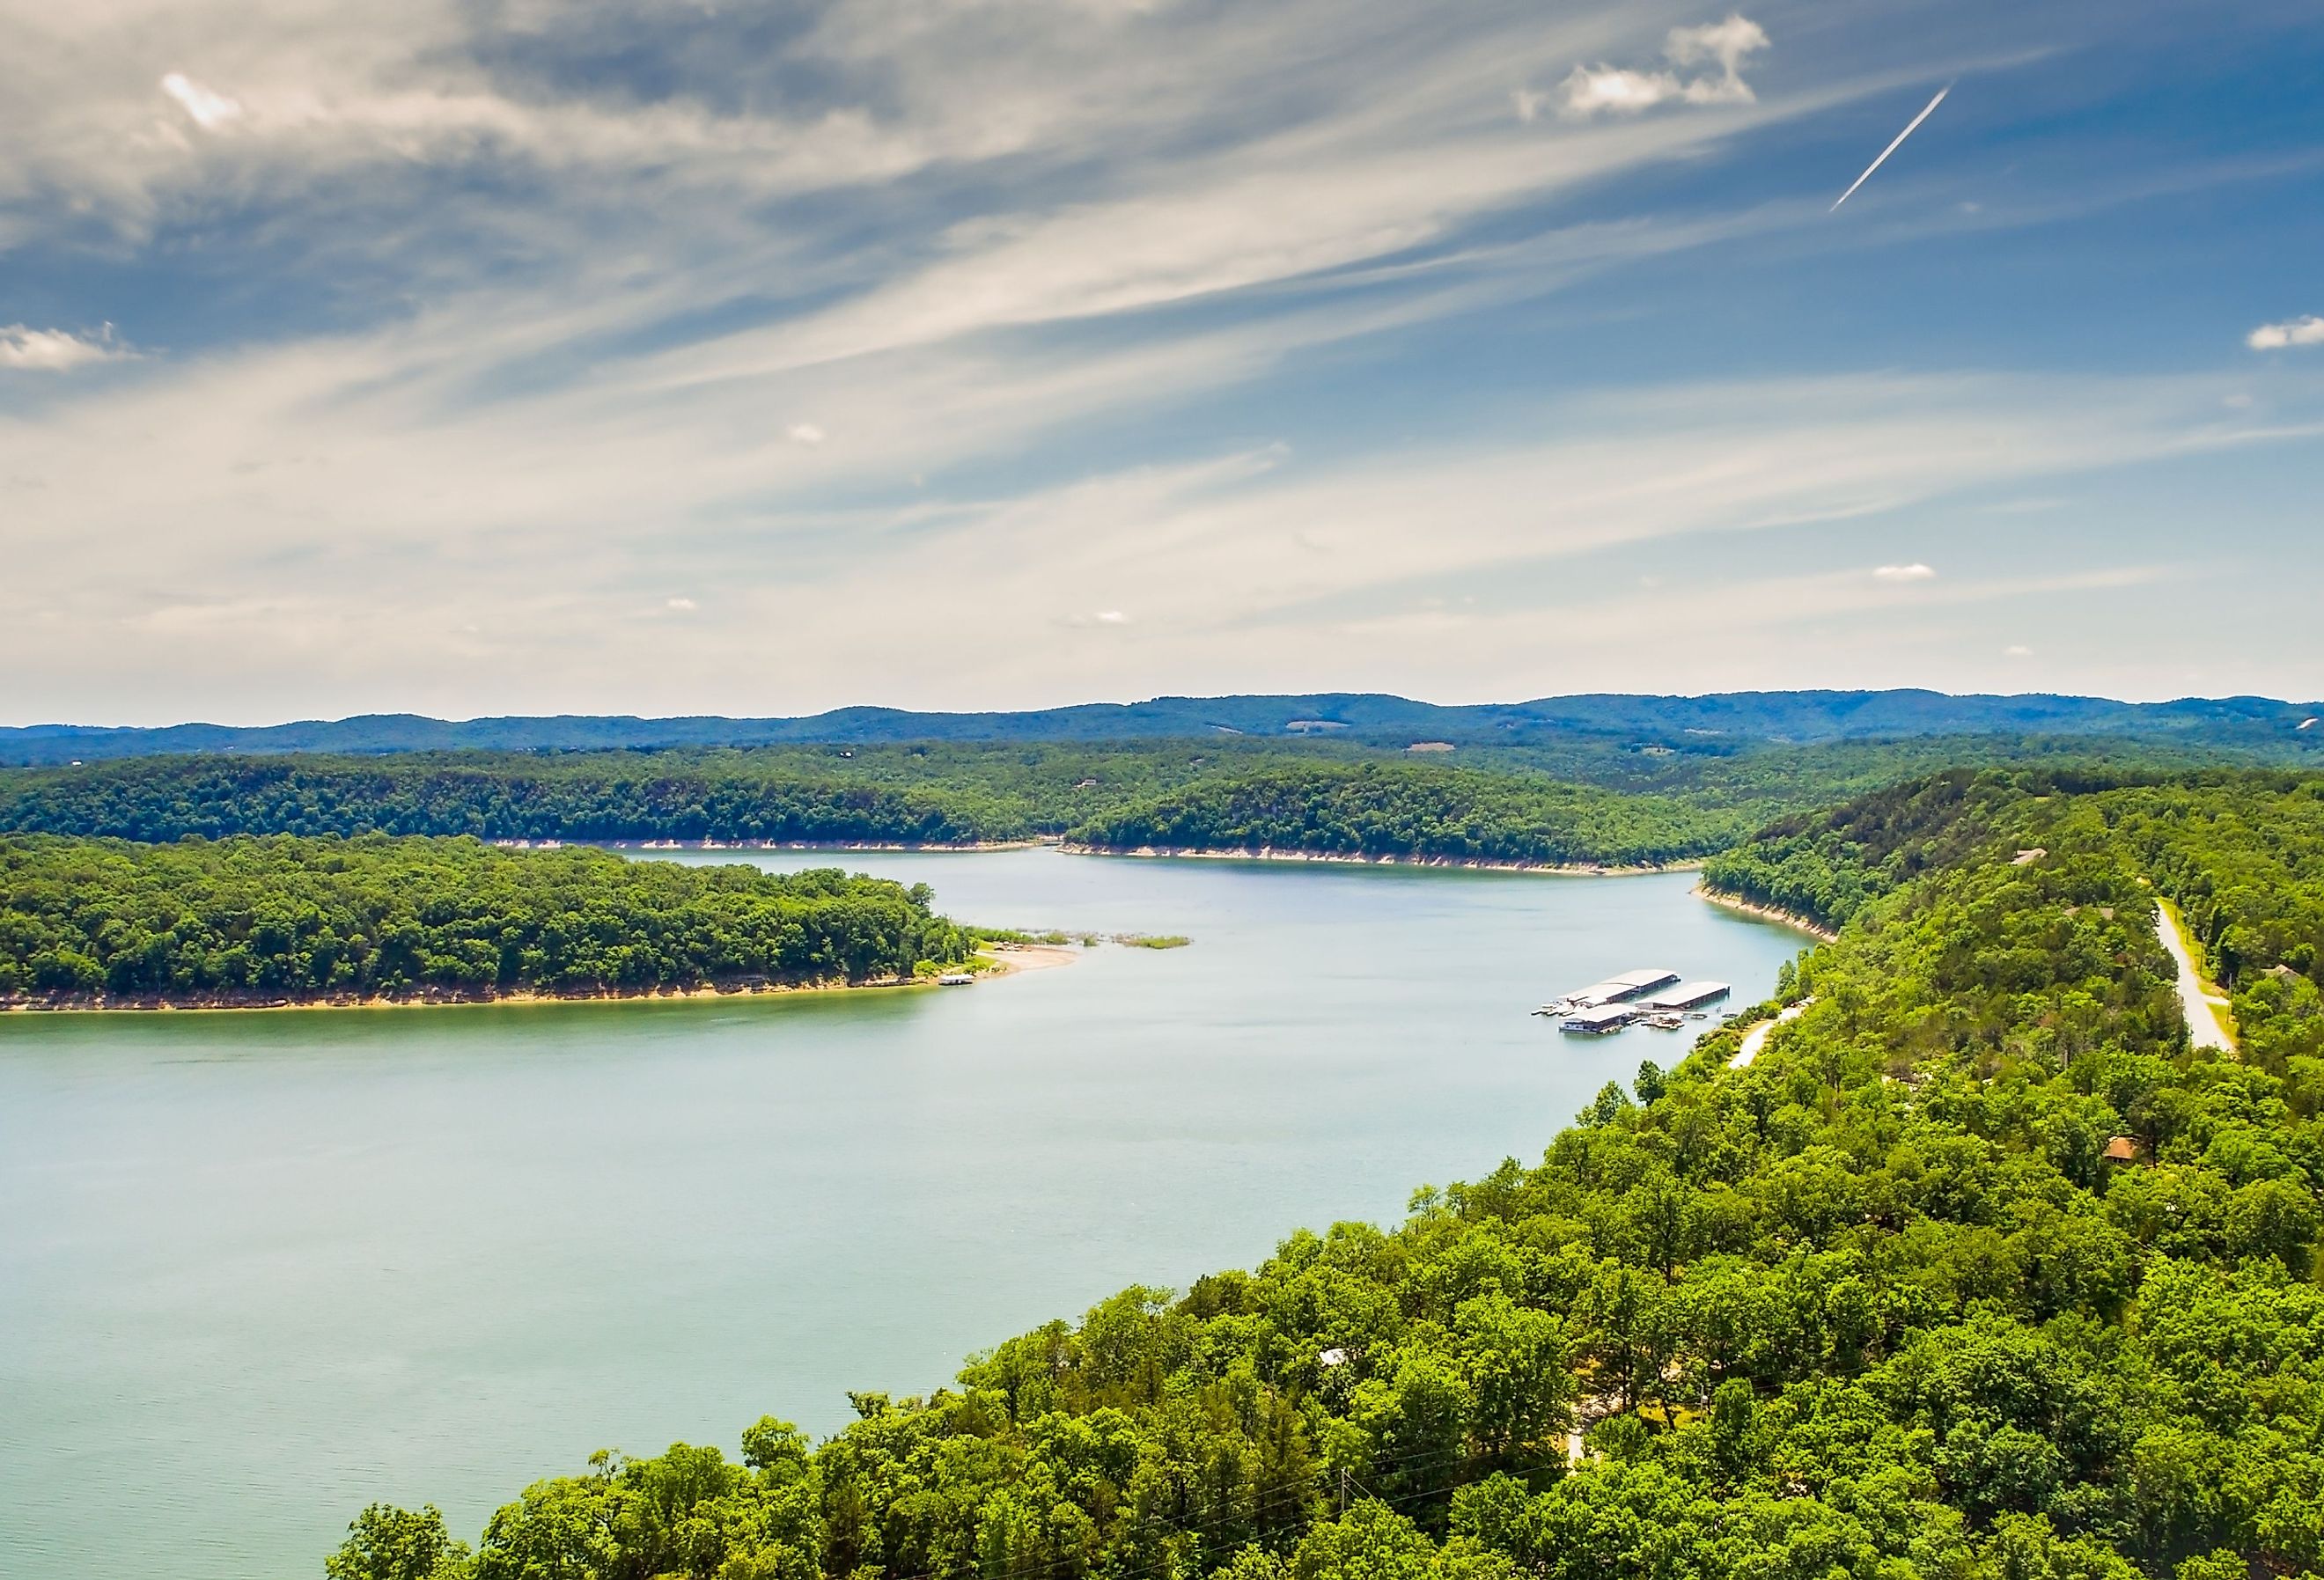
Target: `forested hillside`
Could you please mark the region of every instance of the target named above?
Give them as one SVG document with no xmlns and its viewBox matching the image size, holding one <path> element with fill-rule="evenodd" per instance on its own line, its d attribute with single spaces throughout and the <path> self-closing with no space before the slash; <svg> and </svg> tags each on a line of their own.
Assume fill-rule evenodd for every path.
<svg viewBox="0 0 2324 1580">
<path fill-rule="evenodd" d="M 373 832 L 538 840 L 699 839 L 958 844 L 1028 838 L 1037 831 L 1022 786 L 970 766 L 938 783 L 854 772 L 818 753 L 667 759 L 618 753 L 574 757 L 184 757 L 151 759 L 88 768 L 28 772 L 0 779 L 0 828 L 153 841 L 271 833 L 351 836 Z"/>
<path fill-rule="evenodd" d="M 744 983 L 855 982 L 911 976 L 918 966 L 966 959 L 972 937 L 932 912 L 929 891 L 828 871 L 773 877 L 742 866 L 686 867 L 582 849 L 508 853 L 466 839 L 242 837 L 156 846 L 33 836 L 0 838 L 0 1003 L 211 1003 L 531 993 L 586 994 Z"/>
<path fill-rule="evenodd" d="M 1348 765 L 1318 762 L 1290 765 L 1201 782 L 1075 829 L 1071 837 L 1097 849 L 1288 850 L 1336 855 L 1554 864 L 1595 863 L 1629 865 L 1684 860 L 1730 845 L 1755 821 L 1747 810 L 1703 808 L 1676 798 L 1621 794 L 1538 778 L 1372 763 Z"/>
<path fill-rule="evenodd" d="M 2005 762 L 2116 773 L 2186 766 L 2172 750 L 2122 741 L 1940 737 L 1795 747 L 1696 740 L 1682 750 L 1604 741 L 1549 746 L 1499 745 L 1418 755 L 1333 739 L 1294 744 L 1245 741 L 774 747 L 728 751 L 161 757 L 0 772 L 0 829 L 161 841 L 243 834 L 354 835 L 376 832 L 540 840 L 697 840 L 960 845 L 1063 836 L 1095 845 L 1245 845 L 1522 861 L 1666 860 L 1727 846 L 1767 821 L 1952 765 Z"/>
<path fill-rule="evenodd" d="M 1711 887 L 1833 926 L 1843 924 L 1875 900 L 1932 867 L 1996 856 L 2002 834 L 1996 815 L 2003 807 L 2022 814 L 2031 777 L 2022 771 L 1983 773 L 1958 769 L 1857 799 L 1830 809 L 1778 820 L 1745 845 L 1706 864 L 1705 881 Z"/>
<path fill-rule="evenodd" d="M 857 706 L 805 717 L 515 716 L 453 721 L 400 714 L 249 727 L 192 724 L 146 729 L 53 725 L 0 729 L 0 762 L 37 763 L 178 753 L 549 751 L 929 742 L 1118 742 L 1174 738 L 1341 736 L 1397 748 L 1416 739 L 1549 745 L 1594 740 L 1729 744 L 1964 735 L 2068 734 L 2183 740 L 2209 750 L 2235 748 L 2295 753 L 2324 750 L 2324 744 L 2299 728 L 2319 706 L 2250 697 L 2140 704 L 2047 694 L 1958 696 L 1920 689 L 1745 692 L 1692 697 L 1593 694 L 1500 704 L 1440 706 L 1383 694 L 1249 695 L 1087 704 L 1038 710 L 943 713 Z"/>
<path fill-rule="evenodd" d="M 1679 1068 L 1609 1088 L 1529 1168 L 1510 1160 L 1473 1184 L 1419 1190 L 1402 1226 L 1296 1233 L 1257 1269 L 1207 1277 L 1182 1293 L 1135 1289 L 969 1361 L 954 1385 L 922 1398 L 855 1395 L 859 1421 L 819 1446 L 770 1418 L 742 1433 L 741 1459 L 688 1446 L 537 1483 L 493 1517 L 471 1551 L 429 1511 L 366 1510 L 327 1569 L 341 1580 L 656 1576 L 1119 1577 L 1642 1580 L 2220 1580 L 2324 1572 L 2324 1294 L 2316 1279 L 2324 1137 L 2324 999 L 2317 982 L 2324 782 L 2284 779 L 2072 788 L 1987 775 L 1916 786 L 1742 853 L 1765 871 L 1814 858 L 1847 925 L 1786 979 L 1805 1011 L 1735 1068 L 1740 1027 L 1714 1035 Z M 2217 950 L 2234 950 L 2238 1012 L 2270 1004 L 2271 1030 L 2234 1057 L 2190 1051 L 2153 925 L 2154 886 L 2179 892 Z"/>
</svg>

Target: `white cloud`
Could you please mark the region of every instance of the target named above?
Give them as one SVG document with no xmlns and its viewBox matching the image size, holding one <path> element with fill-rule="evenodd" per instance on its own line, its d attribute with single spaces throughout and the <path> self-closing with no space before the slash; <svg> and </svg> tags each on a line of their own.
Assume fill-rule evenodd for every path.
<svg viewBox="0 0 2324 1580">
<path fill-rule="evenodd" d="M 1735 79 L 1744 58 L 1768 46 L 1768 36 L 1758 24 L 1735 13 L 1720 23 L 1673 29 L 1666 39 L 1665 55 L 1677 65 L 1689 66 L 1705 62 L 1717 62 L 1726 79 Z"/>
<path fill-rule="evenodd" d="M 1676 77 L 1667 72 L 1646 72 L 1606 67 L 1591 68 L 1577 66 L 1561 85 L 1561 104 L 1566 115 L 1583 118 L 1601 112 L 1635 113 L 1665 101 L 1683 91 Z"/>
<path fill-rule="evenodd" d="M 1116 609 L 1098 612 L 1095 617 L 1099 623 L 1117 624 L 1126 623 L 1127 617 L 1125 614 Z"/>
<path fill-rule="evenodd" d="M 237 100 L 210 89 L 177 72 L 171 72 L 161 78 L 160 88 L 181 106 L 191 119 L 205 131 L 213 131 L 244 115 L 244 106 Z"/>
<path fill-rule="evenodd" d="M 1936 571 L 1926 563 L 1914 563 L 1883 565 L 1875 568 L 1872 573 L 1877 579 L 1892 582 L 1908 582 L 1932 579 L 1937 575 Z"/>
<path fill-rule="evenodd" d="M 810 423 L 799 423 L 788 428 L 788 436 L 793 442 L 812 447 L 823 444 L 828 436 L 820 426 Z"/>
<path fill-rule="evenodd" d="M 1702 105 L 1755 102 L 1756 95 L 1739 73 L 1745 58 L 1768 46 L 1767 35 L 1757 23 L 1735 14 L 1720 23 L 1672 29 L 1666 37 L 1663 54 L 1674 68 L 1712 66 L 1717 69 L 1683 77 L 1676 69 L 1645 70 L 1603 65 L 1575 67 L 1560 86 L 1561 108 L 1567 116 L 1582 120 L 1602 113 L 1630 115 L 1669 101 Z"/>
<path fill-rule="evenodd" d="M 109 327 L 95 337 L 85 337 L 57 329 L 33 329 L 21 323 L 0 328 L 0 367 L 35 371 L 65 372 L 91 364 L 123 358 L 131 354 L 115 342 Z"/>
<path fill-rule="evenodd" d="M 2268 350 L 2307 346 L 2324 345 L 2324 317 L 2310 315 L 2296 319 L 2261 326 L 2249 333 L 2246 343 L 2253 349 Z"/>
<path fill-rule="evenodd" d="M 666 607 L 673 612 L 688 613 L 696 611 L 698 606 L 696 601 L 690 597 L 681 596 L 673 596 L 666 600 Z"/>
<path fill-rule="evenodd" d="M 2010 644 L 2003 649 L 2004 655 L 2012 658 L 2024 658 L 2032 656 L 2033 651 L 2029 646 L 2023 644 Z"/>
</svg>

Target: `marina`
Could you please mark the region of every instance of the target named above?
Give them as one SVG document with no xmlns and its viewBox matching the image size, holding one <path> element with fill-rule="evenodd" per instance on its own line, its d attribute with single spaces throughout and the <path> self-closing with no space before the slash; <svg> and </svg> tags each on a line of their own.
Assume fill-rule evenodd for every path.
<svg viewBox="0 0 2324 1580">
<path fill-rule="evenodd" d="M 1679 973 L 1663 968 L 1639 968 L 1613 975 L 1546 1003 L 1533 1013 L 1557 1021 L 1560 1032 L 1591 1036 L 1611 1035 L 1637 1023 L 1657 1030 L 1683 1030 L 1688 1020 L 1709 1019 L 1705 1006 L 1726 1000 L 1733 991 L 1729 984 L 1706 980 L 1683 980 Z"/>
</svg>

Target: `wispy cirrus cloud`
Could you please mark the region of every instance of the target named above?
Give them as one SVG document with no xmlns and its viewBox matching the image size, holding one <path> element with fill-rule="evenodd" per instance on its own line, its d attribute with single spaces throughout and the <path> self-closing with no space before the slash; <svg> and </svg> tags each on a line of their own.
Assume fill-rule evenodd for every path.
<svg viewBox="0 0 2324 1580">
<path fill-rule="evenodd" d="M 1826 562 L 1863 605 L 1917 612 L 1975 577 L 1938 526 L 1890 518 L 1959 491 L 2234 443 L 2256 459 L 2306 433 L 2301 368 L 2270 369 L 2265 423 L 2154 382 L 2013 378 L 2018 342 L 1986 348 L 1992 375 L 1889 380 L 1856 370 L 1915 365 L 1901 316 L 1835 344 L 1794 334 L 1749 347 L 1736 261 L 1784 254 L 1789 292 L 1843 267 L 1819 228 L 1832 172 L 1784 167 L 1828 111 L 1962 62 L 1963 41 L 2015 58 L 2055 42 L 2034 25 L 1951 29 L 1952 6 L 1904 0 L 1904 32 L 1847 30 L 1803 4 L 1486 0 L 1452 16 L 1356 0 L 1258 0 L 1227 8 L 1071 0 L 809 0 L 777 10 L 625 0 L 415 0 L 384 12 L 337 0 L 0 0 L 17 37 L 0 113 L 0 250 L 42 291 L 12 318 L 125 326 L 120 343 L 27 324 L 0 333 L 0 365 L 51 373 L 168 345 L 102 377 L 0 379 L 0 471 L 18 577 L 0 593 L 0 664 L 46 653 L 118 698 L 224 688 L 290 713 L 457 702 L 462 687 L 506 688 L 488 706 L 737 706 L 687 690 L 764 672 L 769 633 L 783 632 L 786 679 L 834 702 L 993 687 L 1167 687 L 1204 665 L 1384 662 L 1342 613 L 1435 575 L 1502 581 L 1621 545 L 1863 524 Z M 1980 193 L 1980 246 L 2077 209 L 2032 187 Z M 1849 245 L 1948 240 L 1968 224 L 1952 203 Z M 1945 542 L 1945 578 L 1907 590 L 1874 573 Z M 876 644 L 835 611 L 893 606 L 911 638 Z M 1763 356 L 1800 377 L 1749 378 Z"/>
</svg>

